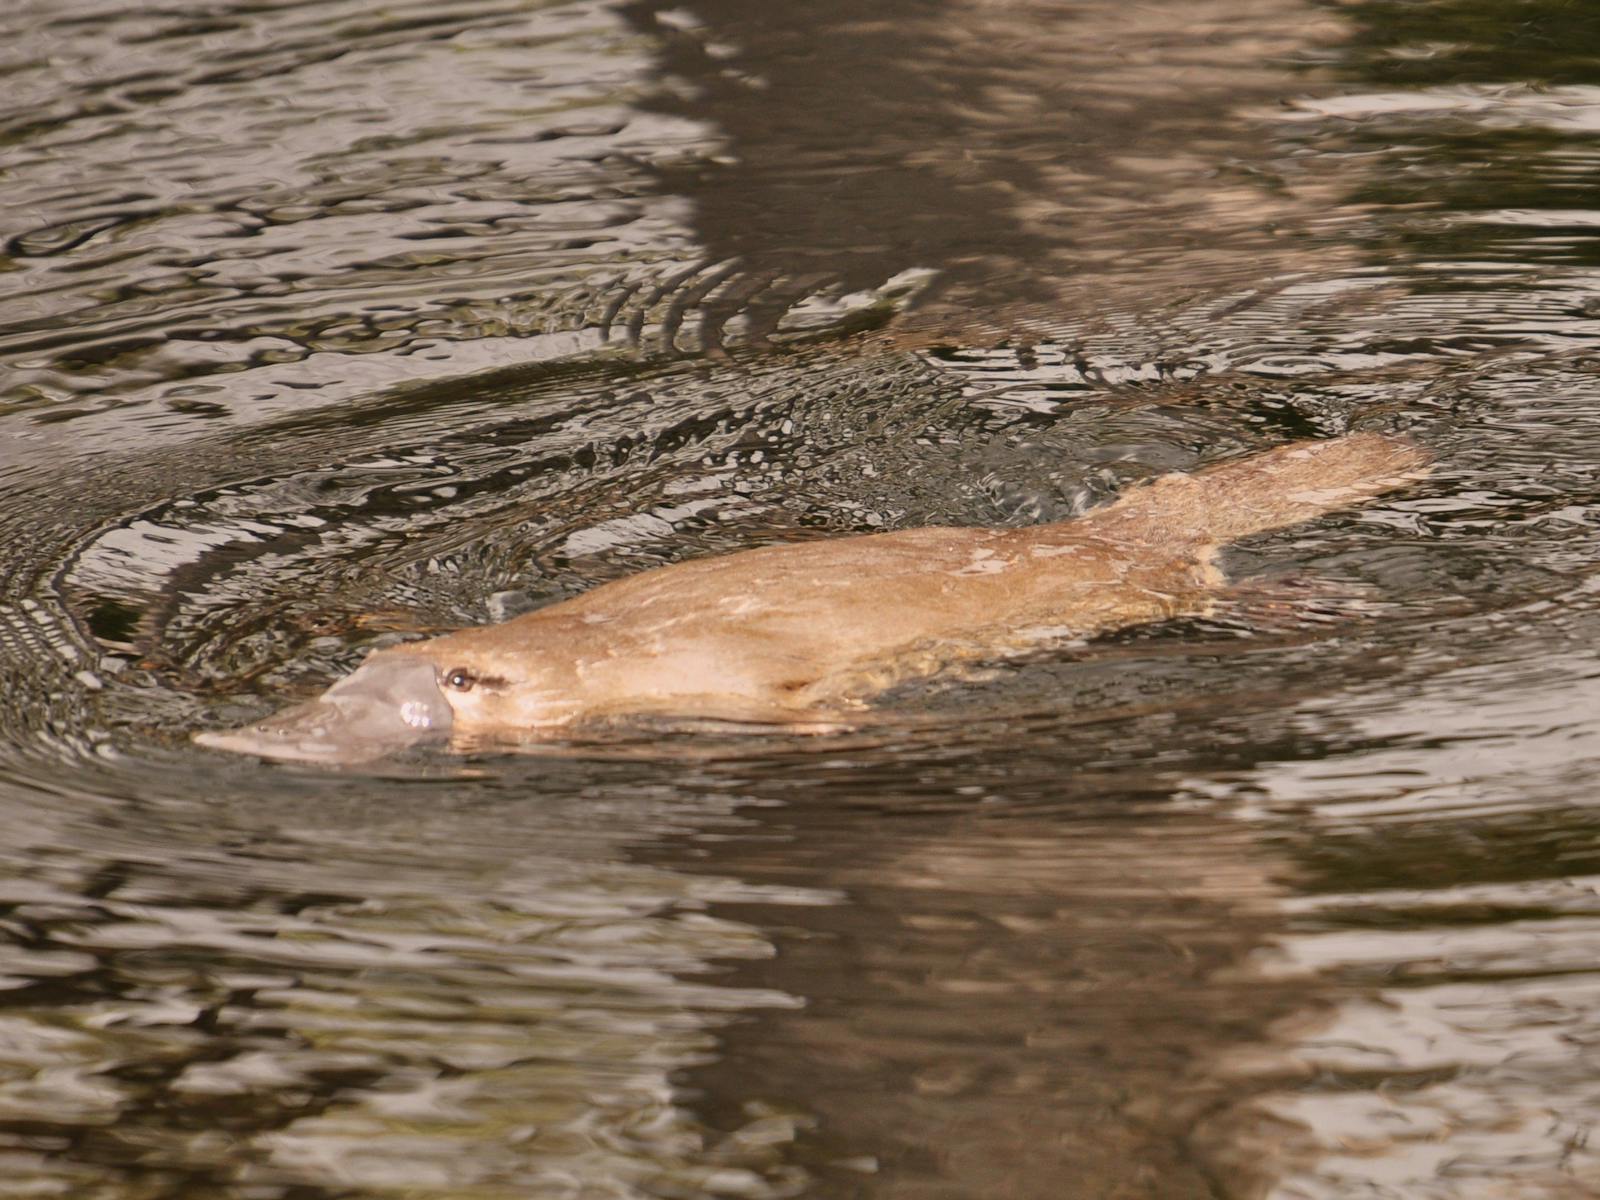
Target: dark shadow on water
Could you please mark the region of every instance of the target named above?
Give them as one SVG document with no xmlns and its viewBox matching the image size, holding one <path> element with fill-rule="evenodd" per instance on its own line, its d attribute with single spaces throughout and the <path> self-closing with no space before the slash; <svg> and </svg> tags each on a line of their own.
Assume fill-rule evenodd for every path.
<svg viewBox="0 0 1600 1200">
<path fill-rule="evenodd" d="M 721 275 L 691 298 L 704 310 L 708 344 L 741 311 L 758 335 L 771 333 L 789 308 L 816 291 L 870 292 L 910 270 L 934 274 L 916 301 L 971 333 L 1010 310 L 1066 301 L 1094 310 L 1106 271 L 1157 271 L 1194 241 L 1172 223 L 1187 219 L 1203 228 L 1208 249 L 1238 243 L 1275 256 L 1269 224 L 1283 221 L 1265 168 L 1234 197 L 1236 167 L 1263 154 L 1259 133 L 1231 116 L 1244 104 L 1288 87 L 1287 58 L 1314 24 L 1311 10 L 1291 2 L 1241 9 L 1217 3 L 1148 6 L 931 3 L 895 0 L 867 8 L 841 0 L 786 6 L 752 6 L 728 0 L 641 0 L 619 10 L 658 45 L 659 85 L 644 107 L 704 123 L 720 144 L 714 151 L 651 166 L 660 190 L 692 199 L 696 237 Z M 1185 60 L 1183 71 L 1154 66 L 1163 55 Z M 1152 190 L 1152 163 L 1167 180 Z"/>
<path fill-rule="evenodd" d="M 804 1007 L 749 1013 L 719 1033 L 717 1056 L 678 1077 L 684 1100 L 731 1146 L 768 1121 L 793 1131 L 789 1159 L 804 1168 L 816 1196 L 910 1200 L 1043 1196 L 1179 1200 L 1246 1194 L 1263 1164 L 1251 1160 L 1250 1097 L 1264 1082 L 1230 1070 L 1230 1054 L 1257 1045 L 1277 1020 L 1315 1008 L 1301 982 L 1266 983 L 1250 971 L 1249 958 L 1282 931 L 1273 905 L 1283 868 L 1224 810 L 1186 800 L 1175 777 L 1126 765 L 1096 773 L 1096 747 L 1113 758 L 1155 718 L 1073 729 L 1038 716 L 1006 730 L 948 730 L 943 745 L 917 738 L 889 751 L 792 754 L 782 761 L 722 764 L 703 778 L 750 803 L 748 828 L 639 846 L 634 857 L 681 872 L 736 875 L 751 885 L 840 896 L 836 905 L 717 904 L 714 915 L 764 929 L 775 953 L 728 966 L 727 984 L 803 997 Z M 1197 756 L 1207 733 L 1204 719 L 1173 740 Z"/>
<path fill-rule="evenodd" d="M 969 54 L 948 4 L 895 0 L 866 9 L 845 0 L 754 8 L 725 0 L 696 0 L 692 4 L 634 3 L 620 10 L 640 29 L 658 39 L 663 88 L 648 104 L 662 111 L 709 122 L 726 144 L 726 153 L 658 169 L 662 190 L 694 199 L 696 227 L 712 260 L 736 260 L 748 275 L 821 276 L 851 291 L 875 288 L 907 268 L 949 264 L 949 283 L 979 279 L 978 263 L 995 258 L 1024 263 L 1048 254 L 1056 243 L 1009 214 L 1016 194 L 1037 194 L 1047 185 L 1026 146 L 1008 155 L 984 136 L 976 113 L 1007 80 L 1004 64 Z M 1057 131 L 1031 130 L 1022 138 L 1044 153 L 1066 154 L 1074 141 L 1071 122 Z M 1039 279 L 1013 278 L 1028 300 L 1049 295 Z"/>
</svg>

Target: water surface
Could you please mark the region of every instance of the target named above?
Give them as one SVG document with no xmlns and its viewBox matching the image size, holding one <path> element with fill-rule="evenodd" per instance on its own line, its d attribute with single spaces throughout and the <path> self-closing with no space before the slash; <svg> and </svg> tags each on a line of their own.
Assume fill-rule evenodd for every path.
<svg viewBox="0 0 1600 1200">
<path fill-rule="evenodd" d="M 1590 793 L 1600 757 L 1599 402 L 1600 21 L 1563 2 L 1312 5 L 1283 0 L 842 4 L 226 3 L 197 8 L 22 1 L 2 17 L 0 394 L 0 1193 L 94 1200 L 583 1197 L 1578 1197 L 1596 1192 L 1597 826 Z M 1241 589 L 1217 612 L 899 689 L 859 731 L 749 739 L 637 725 L 508 753 L 411 756 L 366 773 L 323 774 L 201 752 L 187 738 L 315 691 L 377 644 L 505 617 L 657 564 L 780 541 L 929 524 L 1022 524 L 1071 516 L 1147 476 L 1354 428 L 1408 431 L 1440 461 L 1426 485 L 1229 551 Z"/>
</svg>

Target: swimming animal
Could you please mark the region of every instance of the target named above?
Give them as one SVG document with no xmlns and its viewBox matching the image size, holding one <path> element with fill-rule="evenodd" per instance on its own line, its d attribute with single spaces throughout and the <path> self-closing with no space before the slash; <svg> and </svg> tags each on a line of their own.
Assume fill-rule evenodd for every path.
<svg viewBox="0 0 1600 1200">
<path fill-rule="evenodd" d="M 277 758 L 336 763 L 370 760 L 417 739 L 525 735 L 609 717 L 646 714 L 791 725 L 836 716 L 900 680 L 927 675 L 960 660 L 1022 651 L 1053 638 L 1080 637 L 1208 609 L 1225 583 L 1214 559 L 1220 546 L 1252 533 L 1288 526 L 1373 497 L 1425 475 L 1430 456 L 1406 438 L 1355 433 L 1334 440 L 1297 442 L 1196 472 L 1163 476 L 1076 520 L 1019 528 L 927 528 L 771 546 L 647 570 L 506 622 L 374 651 L 356 670 L 313 700 L 250 727 L 195 735 L 204 746 Z"/>
</svg>

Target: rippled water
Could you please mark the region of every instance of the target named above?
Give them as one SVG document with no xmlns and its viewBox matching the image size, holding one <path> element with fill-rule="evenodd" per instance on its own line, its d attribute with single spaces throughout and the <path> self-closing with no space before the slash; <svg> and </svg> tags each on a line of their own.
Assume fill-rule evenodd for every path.
<svg viewBox="0 0 1600 1200">
<path fill-rule="evenodd" d="M 93 1200 L 582 1197 L 1586 1197 L 1600 1191 L 1590 1132 L 1600 1108 L 1600 825 L 1592 795 L 1600 756 L 1600 18 L 1563 0 L 875 3 L 234 2 L 154 8 L 121 0 L 18 0 L 0 16 L 0 687 L 0 1194 Z M 508 616 L 665 561 L 839 532 L 1067 518 L 1144 476 L 1350 428 L 1406 429 L 1440 460 L 1426 485 L 1228 552 L 1240 591 L 1217 612 L 897 690 L 858 731 L 748 739 L 641 725 L 556 741 L 527 754 L 413 756 L 365 773 L 322 774 L 198 751 L 187 736 L 315 691 L 377 644 Z"/>
</svg>

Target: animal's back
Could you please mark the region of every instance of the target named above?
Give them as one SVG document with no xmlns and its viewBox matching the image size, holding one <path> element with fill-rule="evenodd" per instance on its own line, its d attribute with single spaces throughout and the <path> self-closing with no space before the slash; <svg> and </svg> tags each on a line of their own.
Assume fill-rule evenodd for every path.
<svg viewBox="0 0 1600 1200">
<path fill-rule="evenodd" d="M 1161 615 L 1189 593 L 1214 589 L 1221 581 L 1210 564 L 1215 548 L 1249 534 L 1296 524 L 1386 492 L 1424 475 L 1430 457 L 1408 439 L 1357 433 L 1329 441 L 1302 441 L 1186 475 L 1172 474 L 1132 488 L 1112 504 L 1078 519 L 1017 529 L 938 527 L 774 546 L 678 564 L 619 580 L 504 626 L 469 632 L 514 644 L 518 626 L 563 618 L 590 626 L 610 640 L 626 630 L 649 641 L 716 628 L 732 633 L 777 632 L 797 641 L 876 645 L 977 631 L 1038 618 L 1077 616 L 1084 632 Z"/>
<path fill-rule="evenodd" d="M 1211 562 L 1216 547 L 1248 534 L 1293 524 L 1365 500 L 1420 476 L 1429 458 L 1407 440 L 1361 433 L 1332 441 L 1296 443 L 1189 475 L 1172 475 L 1132 489 L 1113 504 L 1077 520 L 1018 529 L 933 528 L 780 546 L 691 562 L 618 581 L 522 620 L 557 623 L 603 641 L 605 662 L 586 654 L 585 676 L 619 694 L 665 689 L 664 674 L 692 691 L 697 677 L 742 681 L 738 691 L 799 708 L 877 689 L 896 679 L 929 673 L 950 660 L 1035 646 L 1042 634 L 1080 636 L 1207 609 L 1223 580 Z"/>
</svg>

